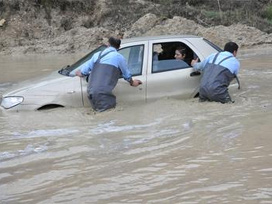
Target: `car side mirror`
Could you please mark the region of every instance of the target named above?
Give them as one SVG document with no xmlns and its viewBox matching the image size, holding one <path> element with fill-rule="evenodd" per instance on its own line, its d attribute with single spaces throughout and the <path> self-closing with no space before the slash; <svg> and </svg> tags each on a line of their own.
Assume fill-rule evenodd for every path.
<svg viewBox="0 0 272 204">
<path fill-rule="evenodd" d="M 58 71 L 58 73 L 63 74 L 61 75 L 69 76 L 70 72 L 70 71 L 66 69 L 70 67 L 70 65 L 66 65 L 68 66 L 65 66 Z"/>
</svg>

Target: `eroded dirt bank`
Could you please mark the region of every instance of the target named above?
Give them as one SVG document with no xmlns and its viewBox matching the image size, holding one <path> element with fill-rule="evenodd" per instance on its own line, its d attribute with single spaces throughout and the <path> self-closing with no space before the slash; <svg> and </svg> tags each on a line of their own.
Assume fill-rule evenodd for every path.
<svg viewBox="0 0 272 204">
<path fill-rule="evenodd" d="M 96 1 L 77 0 L 69 1 L 47 1 L 43 0 L 27 1 L 8 0 L 4 2 L 0 1 L 1 12 L 0 19 L 1 23 L 0 28 L 0 54 L 63 53 L 86 52 L 102 43 L 111 35 L 115 36 L 119 35 L 125 38 L 139 36 L 154 35 L 177 34 L 191 34 L 205 37 L 222 47 L 226 42 L 231 40 L 237 42 L 241 48 L 248 48 L 253 46 L 272 47 L 272 35 L 241 23 L 234 23 L 229 26 L 204 26 L 192 20 L 189 20 L 180 16 L 168 17 L 163 17 L 157 13 L 162 9 L 161 5 L 153 3 L 150 1 L 139 0 L 129 2 L 131 10 L 125 10 L 126 7 L 113 1 L 106 1 L 102 0 Z M 133 8 L 136 12 L 130 12 Z M 51 2 L 50 6 L 48 2 Z"/>
</svg>

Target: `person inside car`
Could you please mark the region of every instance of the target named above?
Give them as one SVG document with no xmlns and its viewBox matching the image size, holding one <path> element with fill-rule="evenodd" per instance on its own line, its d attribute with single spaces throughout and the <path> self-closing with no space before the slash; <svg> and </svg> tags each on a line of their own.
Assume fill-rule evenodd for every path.
<svg viewBox="0 0 272 204">
<path fill-rule="evenodd" d="M 224 103 L 229 103 L 233 102 L 228 92 L 228 87 L 231 81 L 236 77 L 236 79 L 240 68 L 240 64 L 236 57 L 238 50 L 238 45 L 234 42 L 229 42 L 225 44 L 223 52 L 215 53 L 208 56 L 203 62 L 198 62 L 198 59 L 192 60 L 191 64 L 195 70 L 199 70 L 203 71 L 203 75 L 201 80 L 199 94 L 199 102 L 208 101 L 214 101 Z"/>
<path fill-rule="evenodd" d="M 162 43 L 161 45 L 162 53 L 161 51 L 158 55 L 158 60 L 165 60 L 174 59 L 174 55 L 175 49 L 174 44 L 170 42 L 171 43 Z"/>
<path fill-rule="evenodd" d="M 186 54 L 186 48 L 180 46 L 176 48 L 175 52 L 175 56 L 174 56 L 176 60 L 180 61 L 182 63 L 182 67 L 189 67 L 189 65 L 185 62 Z"/>
<path fill-rule="evenodd" d="M 131 86 L 136 87 L 143 83 L 139 80 L 133 79 L 125 59 L 124 56 L 117 52 L 117 49 L 119 49 L 121 42 L 121 40 L 113 37 L 110 37 L 108 41 L 108 47 L 103 51 L 94 54 L 92 58 L 82 65 L 76 73 L 77 76 L 81 77 L 90 75 L 88 82 L 87 93 L 92 106 L 95 111 L 101 112 L 116 107 L 116 98 L 113 94 L 112 91 L 115 87 L 121 74 L 126 81 L 128 81 Z"/>
</svg>

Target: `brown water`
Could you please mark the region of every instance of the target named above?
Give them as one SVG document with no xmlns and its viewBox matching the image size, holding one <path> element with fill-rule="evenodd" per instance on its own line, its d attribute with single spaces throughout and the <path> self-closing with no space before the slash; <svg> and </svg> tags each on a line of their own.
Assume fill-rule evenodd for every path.
<svg viewBox="0 0 272 204">
<path fill-rule="evenodd" d="M 155 102 L 131 107 L 119 104 L 115 110 L 95 115 L 88 109 L 63 109 L 38 112 L 0 113 L 0 203 L 163 203 L 259 203 L 263 204 L 272 203 L 272 135 L 271 131 L 272 117 L 272 52 L 249 51 L 240 53 L 241 66 L 240 78 L 242 90 L 233 93 L 234 104 L 198 103 L 197 99 L 184 100 L 162 99 Z M 25 56 L 23 57 L 1 57 L 0 93 L 12 84 L 59 68 L 74 60 L 69 56 Z"/>
</svg>

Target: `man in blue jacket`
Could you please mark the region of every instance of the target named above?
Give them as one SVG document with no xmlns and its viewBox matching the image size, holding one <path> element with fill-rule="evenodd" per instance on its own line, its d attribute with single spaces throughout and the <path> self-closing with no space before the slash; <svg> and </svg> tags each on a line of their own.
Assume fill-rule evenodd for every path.
<svg viewBox="0 0 272 204">
<path fill-rule="evenodd" d="M 116 51 L 119 49 L 122 40 L 111 37 L 108 42 L 108 47 L 104 50 L 93 55 L 93 57 L 88 61 L 84 63 L 76 73 L 76 75 L 80 77 L 90 75 L 88 82 L 88 86 L 87 90 L 88 96 L 94 110 L 101 112 L 116 106 L 116 98 L 113 94 L 112 91 L 115 87 L 121 74 L 124 78 L 132 86 L 136 87 L 143 83 L 139 80 L 133 79 L 127 65 L 125 58 L 121 54 Z"/>
<path fill-rule="evenodd" d="M 224 103 L 228 103 L 233 102 L 228 92 L 228 87 L 231 81 L 236 77 L 238 73 L 240 68 L 240 64 L 236 57 L 238 50 L 238 45 L 233 42 L 229 42 L 225 44 L 223 52 L 215 53 L 209 56 L 202 62 L 198 62 L 197 63 L 198 59 L 192 60 L 191 64 L 195 70 L 199 71 L 203 71 L 203 75 L 201 80 L 199 94 L 199 102 L 208 101 L 214 101 Z"/>
</svg>

